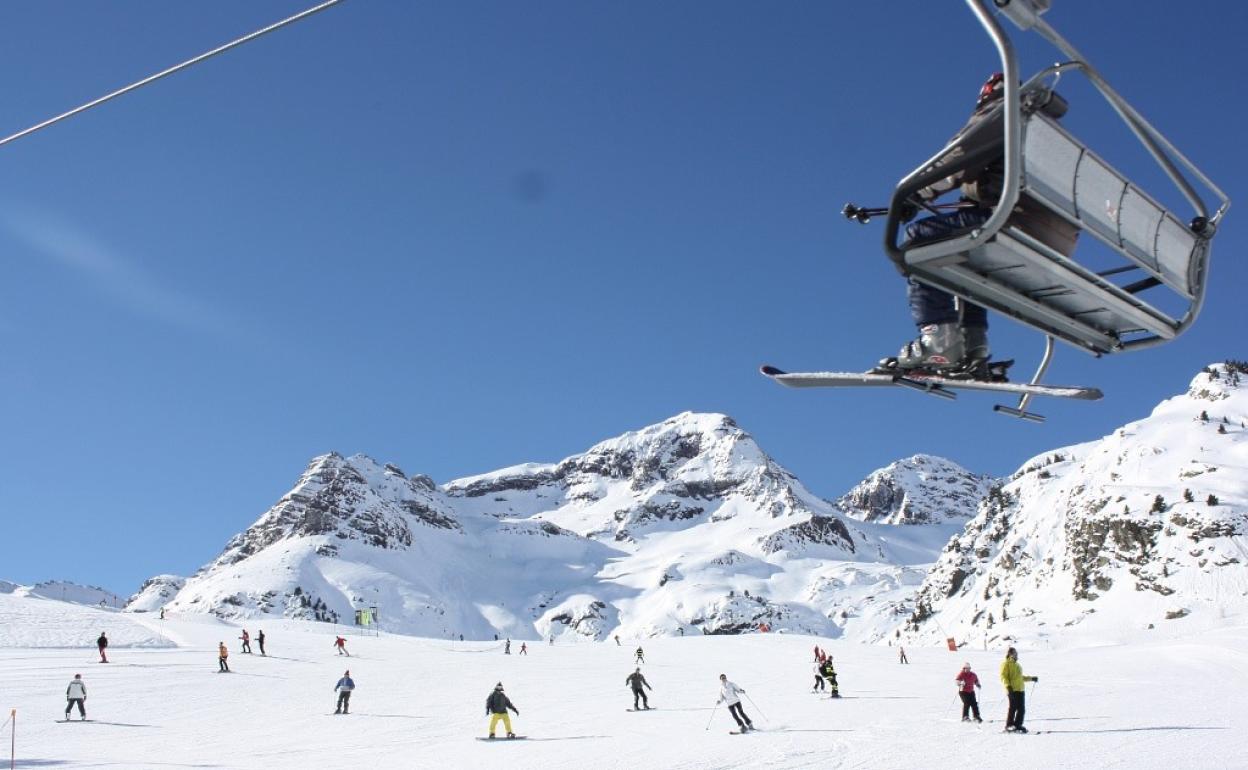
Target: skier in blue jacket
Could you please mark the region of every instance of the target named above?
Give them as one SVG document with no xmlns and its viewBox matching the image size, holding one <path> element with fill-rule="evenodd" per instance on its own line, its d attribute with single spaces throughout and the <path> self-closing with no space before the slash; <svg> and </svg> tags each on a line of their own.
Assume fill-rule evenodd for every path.
<svg viewBox="0 0 1248 770">
<path fill-rule="evenodd" d="M 334 687 L 335 691 L 338 692 L 338 699 L 335 714 L 344 714 L 349 713 L 349 703 L 352 692 L 355 686 L 354 682 L 350 676 L 348 669 Z"/>
</svg>

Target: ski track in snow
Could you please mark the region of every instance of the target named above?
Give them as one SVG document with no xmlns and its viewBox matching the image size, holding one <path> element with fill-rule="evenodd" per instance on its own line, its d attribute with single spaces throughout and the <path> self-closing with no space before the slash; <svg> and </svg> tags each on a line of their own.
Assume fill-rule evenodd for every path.
<svg viewBox="0 0 1248 770">
<path fill-rule="evenodd" d="M 1022 651 L 1023 670 L 1042 679 L 1028 695 L 1028 725 L 1044 735 L 1012 736 L 1000 732 L 1005 707 L 997 674 L 1002 652 L 910 647 L 911 665 L 899 665 L 892 648 L 777 634 L 675 638 L 532 645 L 528 656 L 506 655 L 481 640 L 460 643 L 394 635 L 348 636 L 352 659 L 333 654 L 334 626 L 292 620 L 247 625 L 253 635 L 264 627 L 270 658 L 238 653 L 240 626 L 205 616 L 172 616 L 164 622 L 42 600 L 11 598 L 0 633 L 0 706 L 17 709 L 17 767 L 87 768 L 444 768 L 672 768 L 686 770 L 742 768 L 1149 768 L 1245 766 L 1248 677 L 1248 627 L 1239 626 L 1184 639 L 1142 639 L 1136 644 L 1062 650 Z M 520 712 L 512 726 L 529 740 L 502 746 L 474 740 L 486 734 L 485 697 L 500 679 Z M 965 659 L 972 662 L 983 683 L 983 726 L 961 724 L 953 679 Z M 739 737 L 726 734 L 736 727 L 723 706 L 714 709 L 721 671 L 747 690 L 745 708 L 761 731 Z M 817 642 L 834 655 L 844 699 L 811 697 L 811 646 Z M 625 683 L 637 644 L 645 646 L 654 714 L 626 714 L 632 697 Z M 90 723 L 61 725 L 66 685 L 76 672 L 84 674 Z M 140 628 L 152 636 L 129 647 L 110 647 L 110 665 L 95 663 L 94 637 L 101 628 L 121 637 Z M 333 685 L 348 667 L 357 684 L 348 716 L 333 716 Z M 216 673 L 216 642 L 224 640 L 231 647 L 229 675 Z M 150 646 L 174 638 L 182 643 L 169 649 Z M 82 625 L 74 640 L 66 639 L 72 621 Z M 40 647 L 45 638 L 63 646 Z"/>
</svg>

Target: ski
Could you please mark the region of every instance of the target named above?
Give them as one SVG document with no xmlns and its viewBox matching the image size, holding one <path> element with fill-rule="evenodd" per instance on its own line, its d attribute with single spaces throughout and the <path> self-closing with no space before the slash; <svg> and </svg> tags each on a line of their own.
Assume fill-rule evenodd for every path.
<svg viewBox="0 0 1248 770">
<path fill-rule="evenodd" d="M 498 743 L 511 741 L 522 740 L 526 739 L 529 736 L 517 735 L 516 736 L 499 738 L 477 737 L 476 740 L 481 741 Z"/>
<path fill-rule="evenodd" d="M 1091 387 L 1015 383 L 969 379 L 957 379 L 919 373 L 897 374 L 838 372 L 801 372 L 791 373 L 765 364 L 760 369 L 761 373 L 779 384 L 792 388 L 884 387 L 902 386 L 950 398 L 957 397 L 955 391 L 960 389 L 1083 400 L 1100 400 L 1104 395 L 1099 389 Z"/>
<path fill-rule="evenodd" d="M 59 720 L 54 720 L 58 723 L 83 722 L 92 722 L 95 720 L 89 719 L 80 719 L 76 720 L 68 719 L 63 719 Z"/>
</svg>

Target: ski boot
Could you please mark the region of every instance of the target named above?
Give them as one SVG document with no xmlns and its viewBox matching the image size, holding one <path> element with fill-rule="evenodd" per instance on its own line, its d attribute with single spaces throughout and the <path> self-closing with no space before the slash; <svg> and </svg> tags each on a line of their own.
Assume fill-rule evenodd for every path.
<svg viewBox="0 0 1248 770">
<path fill-rule="evenodd" d="M 961 327 L 955 321 L 936 324 L 925 324 L 919 328 L 920 336 L 902 347 L 897 356 L 881 360 L 875 371 L 882 373 L 931 372 L 936 373 L 955 368 L 962 362 L 966 348 Z"/>
</svg>

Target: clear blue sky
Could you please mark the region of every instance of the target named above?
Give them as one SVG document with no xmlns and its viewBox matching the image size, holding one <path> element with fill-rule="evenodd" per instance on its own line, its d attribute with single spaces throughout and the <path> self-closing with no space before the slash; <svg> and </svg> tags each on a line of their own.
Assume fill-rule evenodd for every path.
<svg viewBox="0 0 1248 770">
<path fill-rule="evenodd" d="M 363 452 L 441 481 L 525 461 L 556 461 L 597 441 L 690 410 L 727 412 L 815 491 L 834 498 L 873 469 L 918 451 L 947 456 L 975 471 L 1006 475 L 1037 452 L 1102 436 L 1180 390 L 1205 363 L 1248 355 L 1244 347 L 1244 102 L 1234 87 L 1248 80 L 1242 37 L 1248 6 L 1232 0 L 1188 6 L 1157 0 L 1058 1 L 1049 17 L 1158 126 L 1238 200 L 1215 242 L 1208 306 L 1195 330 L 1163 349 L 1100 360 L 1062 346 L 1049 379 L 1104 388 L 1103 403 L 1038 403 L 1050 421 L 1041 427 L 993 415 L 990 397 L 967 394 L 954 404 L 902 391 L 792 392 L 755 373 L 763 361 L 790 368 L 862 370 L 912 336 L 900 281 L 880 250 L 880 225 L 858 227 L 839 218 L 842 203 L 883 204 L 894 182 L 938 148 L 965 119 L 984 74 L 998 67 L 988 40 L 962 2 L 420 2 L 351 0 L 309 20 L 0 150 L 0 577 L 24 582 L 63 577 L 127 592 L 152 573 L 192 573 L 287 490 L 314 454 Z M 10 133 L 300 9 L 305 0 L 45 2 L 0 4 L 0 135 Z M 1068 125 L 1131 175 L 1137 167 L 1129 134 L 1074 83 Z M 1042 350 L 1040 336 L 998 318 L 993 347 L 1029 374 Z M 1057 56 L 1017 35 L 1028 72 Z"/>
</svg>

